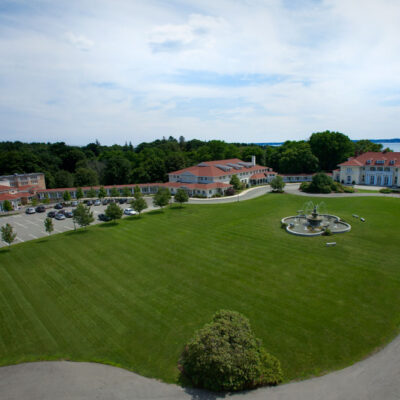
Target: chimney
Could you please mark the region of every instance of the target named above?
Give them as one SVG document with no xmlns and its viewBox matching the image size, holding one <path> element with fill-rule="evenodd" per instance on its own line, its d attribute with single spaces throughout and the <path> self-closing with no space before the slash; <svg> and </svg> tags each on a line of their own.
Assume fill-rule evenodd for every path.
<svg viewBox="0 0 400 400">
<path fill-rule="evenodd" d="M 251 160 L 252 166 L 255 166 L 256 164 L 256 156 L 254 155 L 252 155 Z"/>
</svg>

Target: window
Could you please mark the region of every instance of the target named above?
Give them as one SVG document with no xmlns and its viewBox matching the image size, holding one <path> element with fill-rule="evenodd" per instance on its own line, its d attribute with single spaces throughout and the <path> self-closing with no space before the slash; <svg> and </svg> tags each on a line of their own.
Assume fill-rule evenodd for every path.
<svg viewBox="0 0 400 400">
<path fill-rule="evenodd" d="M 389 180 L 388 176 L 385 176 L 384 179 L 384 185 L 386 185 L 387 187 Z"/>
<path fill-rule="evenodd" d="M 346 171 L 347 173 L 351 173 L 352 172 L 352 168 L 347 168 Z"/>
<path fill-rule="evenodd" d="M 390 165 L 394 165 L 395 161 L 396 160 L 390 160 Z"/>
<path fill-rule="evenodd" d="M 370 167 L 370 171 L 374 171 L 377 169 L 374 167 Z"/>
<path fill-rule="evenodd" d="M 366 164 L 371 164 L 371 160 L 367 160 Z"/>
<path fill-rule="evenodd" d="M 383 167 L 377 167 L 377 171 L 383 171 Z"/>
<path fill-rule="evenodd" d="M 385 171 L 390 171 L 390 168 L 389 167 L 385 167 L 384 170 Z"/>
<path fill-rule="evenodd" d="M 376 159 L 375 164 L 383 164 L 386 162 L 383 160 L 377 160 Z"/>
<path fill-rule="evenodd" d="M 375 176 L 371 175 L 373 176 L 370 176 L 370 183 L 372 186 L 375 182 Z"/>
</svg>

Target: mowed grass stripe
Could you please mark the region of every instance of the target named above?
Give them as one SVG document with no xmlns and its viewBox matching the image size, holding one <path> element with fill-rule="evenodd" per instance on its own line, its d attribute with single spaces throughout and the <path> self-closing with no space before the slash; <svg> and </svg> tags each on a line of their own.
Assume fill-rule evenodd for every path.
<svg viewBox="0 0 400 400">
<path fill-rule="evenodd" d="M 280 228 L 280 218 L 297 213 L 308 199 L 285 195 L 268 195 L 249 201 L 231 204 L 192 206 L 148 213 L 140 218 L 126 218 L 117 224 L 97 225 L 84 232 L 72 232 L 12 247 L 12 252 L 0 251 L 0 290 L 10 282 L 2 272 L 11 268 L 18 269 L 19 287 L 36 315 L 33 319 L 19 308 L 29 309 L 29 304 L 12 301 L 3 306 L 4 299 L 0 297 L 1 316 L 15 320 L 0 332 L 7 351 L 9 363 L 31 358 L 36 346 L 37 358 L 67 358 L 112 363 L 146 375 L 174 382 L 178 375 L 176 364 L 185 342 L 220 308 L 234 309 L 248 315 L 258 336 L 262 338 L 267 348 L 281 359 L 287 379 L 299 378 L 344 366 L 361 358 L 395 335 L 399 326 L 400 285 L 399 252 L 395 238 L 400 218 L 397 199 L 364 198 L 324 200 L 327 210 L 348 220 L 354 228 L 349 234 L 335 236 L 336 248 L 325 248 L 326 238 L 300 238 L 289 235 Z M 36 325 L 34 339 L 25 338 L 23 330 L 18 329 L 15 337 L 10 337 L 10 329 L 20 323 L 21 327 L 43 323 L 57 338 L 55 347 L 42 346 L 41 336 L 47 337 Z M 354 212 L 367 218 L 365 225 L 351 217 Z M 53 306 L 44 308 L 49 301 Z"/>
</svg>

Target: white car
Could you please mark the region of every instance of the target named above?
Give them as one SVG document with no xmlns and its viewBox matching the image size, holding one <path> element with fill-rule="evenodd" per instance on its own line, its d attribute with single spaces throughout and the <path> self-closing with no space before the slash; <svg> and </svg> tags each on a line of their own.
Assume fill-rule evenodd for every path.
<svg viewBox="0 0 400 400">
<path fill-rule="evenodd" d="M 31 207 L 30 207 L 26 209 L 26 214 L 32 214 L 36 213 L 36 212 L 35 208 Z"/>
<path fill-rule="evenodd" d="M 125 208 L 124 210 L 124 214 L 127 215 L 136 215 L 137 213 L 136 211 L 131 208 Z"/>
</svg>

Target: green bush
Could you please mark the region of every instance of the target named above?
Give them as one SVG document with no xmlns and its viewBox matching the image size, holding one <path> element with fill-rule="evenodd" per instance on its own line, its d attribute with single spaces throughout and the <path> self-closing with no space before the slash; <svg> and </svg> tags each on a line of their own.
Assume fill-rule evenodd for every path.
<svg viewBox="0 0 400 400">
<path fill-rule="evenodd" d="M 271 180 L 270 185 L 274 192 L 282 193 L 285 186 L 285 183 L 280 175 L 277 175 Z"/>
<path fill-rule="evenodd" d="M 332 231 L 328 228 L 325 228 L 324 232 L 323 233 L 324 236 L 330 236 L 332 235 Z"/>
<path fill-rule="evenodd" d="M 264 350 L 259 339 L 255 338 L 248 319 L 237 312 L 226 310 L 221 310 L 215 314 L 211 323 L 206 325 L 196 333 L 192 340 L 186 345 L 179 362 L 179 368 L 184 377 L 188 378 L 194 386 L 216 391 L 236 391 L 264 385 L 275 385 L 282 381 L 282 372 L 279 361 Z"/>
<path fill-rule="evenodd" d="M 216 194 L 212 195 L 212 198 L 218 198 L 222 197 L 222 194 L 220 193 L 214 193 Z"/>
<path fill-rule="evenodd" d="M 355 189 L 353 187 L 349 186 L 344 186 L 343 189 L 345 193 L 355 193 Z"/>
<path fill-rule="evenodd" d="M 334 188 L 333 190 L 338 193 L 343 193 L 345 190 L 342 184 L 338 182 L 334 182 Z"/>
<path fill-rule="evenodd" d="M 300 185 L 299 190 L 304 192 L 308 192 L 308 191 L 310 184 L 309 182 L 302 182 Z"/>
<path fill-rule="evenodd" d="M 335 182 L 332 179 L 332 178 L 324 173 L 318 173 L 314 175 L 310 184 L 307 191 L 311 193 L 331 193 L 332 190 L 335 190 L 336 186 Z"/>
<path fill-rule="evenodd" d="M 289 225 L 283 222 L 281 222 L 281 228 L 283 229 L 287 229 L 285 228 Z"/>
<path fill-rule="evenodd" d="M 3 210 L 7 212 L 12 211 L 13 209 L 13 207 L 10 201 L 8 200 L 4 200 L 3 205 Z"/>
<path fill-rule="evenodd" d="M 388 188 L 383 188 L 379 190 L 380 193 L 387 194 L 392 193 L 392 190 Z"/>
</svg>

